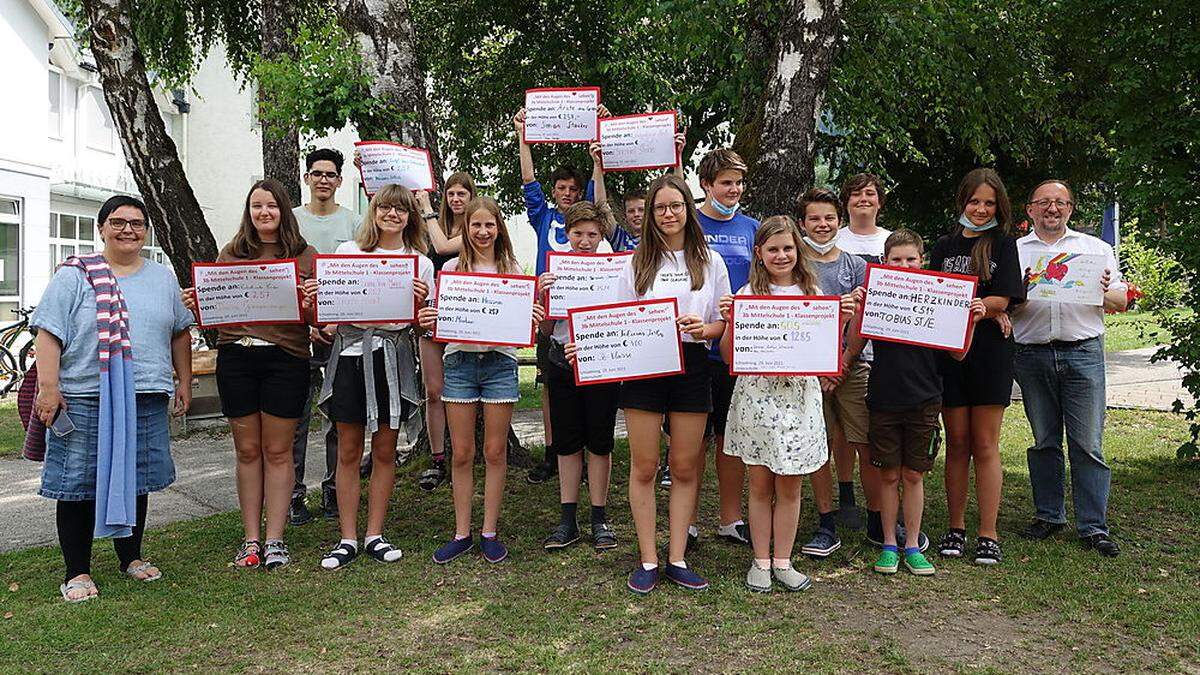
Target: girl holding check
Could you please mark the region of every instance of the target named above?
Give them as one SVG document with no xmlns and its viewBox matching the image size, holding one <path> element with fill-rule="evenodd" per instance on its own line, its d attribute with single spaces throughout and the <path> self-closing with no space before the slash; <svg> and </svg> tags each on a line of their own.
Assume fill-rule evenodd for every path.
<svg viewBox="0 0 1200 675">
<path fill-rule="evenodd" d="M 678 324 L 683 344 L 683 374 L 622 382 L 620 406 L 624 408 L 631 456 L 629 498 L 640 549 L 640 564 L 630 575 L 627 587 L 638 595 L 653 591 L 660 575 L 655 537 L 656 523 L 654 483 L 658 468 L 660 435 L 664 416 L 669 418 L 671 430 L 669 460 L 673 481 L 670 489 L 668 562 L 663 573 L 674 583 L 693 590 L 706 590 L 709 582 L 688 567 L 684 559 L 688 525 L 694 509 L 703 459 L 703 440 L 706 418 L 712 407 L 708 344 L 723 334 L 726 325 L 718 310 L 718 299 L 730 293 L 729 275 L 722 257 L 707 247 L 690 190 L 684 180 L 669 174 L 652 181 L 647 198 L 649 206 L 640 243 L 618 280 L 616 302 L 674 298 L 678 304 Z M 575 351 L 572 343 L 567 350 L 573 360 Z"/>
<path fill-rule="evenodd" d="M 484 453 L 485 464 L 484 513 L 480 544 L 484 559 L 496 564 L 507 557 L 509 551 L 496 535 L 507 467 L 507 437 L 514 403 L 519 399 L 517 351 L 515 347 L 448 342 L 445 351 L 443 400 L 446 404 L 452 448 L 452 488 L 456 519 L 456 534 L 433 554 L 433 560 L 440 564 L 447 563 L 472 549 L 471 521 L 476 412 L 477 404 L 482 402 L 484 414 Z M 489 197 L 477 197 L 468 204 L 465 243 L 461 257 L 452 259 L 443 266 L 443 272 L 474 272 L 500 274 L 516 274 L 522 271 L 514 253 L 510 237 L 497 203 Z M 423 307 L 418 314 L 419 325 L 428 331 L 436 327 L 438 312 L 437 307 Z M 545 317 L 542 305 L 534 303 L 532 320 L 535 325 Z"/>
</svg>

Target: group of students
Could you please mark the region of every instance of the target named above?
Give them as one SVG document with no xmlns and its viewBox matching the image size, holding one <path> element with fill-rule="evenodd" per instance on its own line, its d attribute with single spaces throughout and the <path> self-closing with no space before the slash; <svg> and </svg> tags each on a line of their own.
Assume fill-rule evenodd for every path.
<svg viewBox="0 0 1200 675">
<path fill-rule="evenodd" d="M 529 222 L 536 234 L 539 297 L 557 281 L 546 269 L 547 251 L 632 251 L 612 300 L 676 299 L 684 370 L 682 374 L 610 384 L 577 385 L 572 373 L 575 355 L 565 320 L 545 320 L 541 303 L 534 305 L 539 377 L 545 385 L 546 463 L 533 471 L 558 476 L 561 517 L 543 544 L 550 551 L 579 542 L 578 503 L 586 472 L 591 543 L 600 551 L 619 545 L 606 508 L 617 410 L 623 409 L 630 449 L 629 501 L 640 561 L 627 580 L 631 591 L 648 594 L 662 577 L 689 589 L 705 589 L 709 583 L 685 561 L 697 538 L 698 497 L 708 441 L 715 445 L 720 507 L 719 536 L 754 550 L 745 584 L 754 591 L 805 589 L 811 582 L 790 563 L 798 530 L 802 476 L 810 476 L 817 514 L 816 529 L 800 551 L 817 559 L 840 548 L 839 529 L 862 528 L 852 480 L 856 461 L 867 505 L 866 538 L 882 548 L 875 570 L 934 574 L 921 524 L 924 474 L 931 469 L 941 444 L 939 417 L 947 427 L 946 482 L 951 525 L 936 548 L 945 557 L 965 556 L 969 464 L 974 461 L 979 517 L 973 560 L 980 565 L 1002 561 L 996 525 L 1000 491 L 999 430 L 1012 385 L 1012 344 L 1006 310 L 1025 296 L 1004 184 L 990 168 L 971 171 L 961 182 L 956 205 L 960 220 L 929 252 L 930 268 L 979 278 L 968 349 L 955 353 L 862 338 L 857 331 L 867 262 L 919 269 L 925 261 L 924 244 L 912 230 L 887 231 L 876 224 L 886 196 L 880 180 L 869 173 L 850 177 L 839 195 L 818 187 L 799 199 L 800 222 L 779 214 L 760 223 L 739 210 L 747 166 L 731 149 L 716 149 L 701 159 L 698 172 L 704 197 L 700 206 L 677 169 L 624 197 L 624 222 L 618 225 L 607 203 L 597 149 L 592 182 L 566 167 L 551 173 L 551 203 L 534 174 L 531 148 L 520 141 L 520 161 Z M 449 429 L 455 531 L 431 556 L 443 565 L 477 547 L 492 564 L 508 557 L 499 524 L 507 467 L 507 435 L 519 388 L 516 348 L 431 340 L 438 311 L 431 298 L 437 270 L 513 274 L 521 271 L 503 215 L 495 200 L 478 194 L 469 175 L 457 173 L 446 179 L 440 211 L 433 211 L 428 194 L 392 184 L 376 192 L 353 235 L 329 232 L 329 205 L 291 207 L 283 187 L 271 178 L 255 183 L 248 195 L 240 229 L 217 260 L 298 259 L 306 325 L 246 325 L 219 330 L 217 376 L 223 411 L 232 427 L 245 537 L 233 561 L 237 567 L 277 567 L 291 560 L 283 538 L 286 522 L 307 506 L 293 451 L 298 424 L 311 402 L 310 344 L 330 342 L 317 402 L 337 430 L 323 510 L 339 519 L 341 538 L 320 561 L 325 569 L 340 569 L 359 556 L 360 461 L 369 434 L 371 466 L 362 552 L 384 563 L 400 559 L 401 551 L 384 537 L 388 500 L 394 484 L 398 431 L 421 403 L 417 378 L 422 377 L 433 462 L 420 481 L 431 490 L 447 478 L 442 440 Z M 734 295 L 840 295 L 846 338 L 838 377 L 730 376 L 729 313 Z M 317 241 L 334 253 L 417 254 L 416 324 L 316 326 L 313 257 Z M 335 150 L 309 154 L 305 179 L 313 195 L 330 203 L 341 180 L 342 158 Z M 472 514 L 477 413 L 482 410 L 484 474 L 483 521 L 476 539 Z M 661 552 L 656 541 L 655 483 L 661 469 L 670 474 L 669 539 Z M 742 494 L 749 475 L 748 525 L 742 514 Z M 183 303 L 195 309 L 194 289 L 183 290 Z M 834 504 L 832 456 L 838 477 L 838 504 Z M 668 445 L 666 467 L 660 467 L 662 438 Z"/>
</svg>

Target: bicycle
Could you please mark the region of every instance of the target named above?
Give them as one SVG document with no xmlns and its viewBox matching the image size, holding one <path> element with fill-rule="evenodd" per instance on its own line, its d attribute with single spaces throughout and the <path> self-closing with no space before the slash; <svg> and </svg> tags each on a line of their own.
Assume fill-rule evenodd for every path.
<svg viewBox="0 0 1200 675">
<path fill-rule="evenodd" d="M 30 356 L 33 351 L 34 340 L 28 340 L 14 353 L 18 341 L 29 327 L 30 317 L 35 307 L 12 309 L 20 318 L 15 322 L 0 328 L 0 380 L 5 381 L 0 387 L 0 398 L 4 398 L 13 390 L 18 387 L 30 364 Z"/>
</svg>

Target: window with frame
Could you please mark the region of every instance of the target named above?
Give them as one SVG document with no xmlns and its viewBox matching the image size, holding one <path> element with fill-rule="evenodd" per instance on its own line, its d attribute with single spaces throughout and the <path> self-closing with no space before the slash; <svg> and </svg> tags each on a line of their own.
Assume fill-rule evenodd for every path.
<svg viewBox="0 0 1200 675">
<path fill-rule="evenodd" d="M 74 255 L 90 253 L 104 248 L 93 217 L 61 213 L 50 213 L 49 249 L 50 269 L 52 273 L 63 261 Z M 141 252 L 141 257 L 163 264 L 169 264 L 167 257 L 151 228 L 147 233 L 145 244 Z"/>
<path fill-rule="evenodd" d="M 22 226 L 22 202 L 14 198 L 0 197 L 0 298 L 15 301 L 20 298 L 20 274 L 21 250 L 20 241 Z"/>
<path fill-rule="evenodd" d="M 87 141 L 88 146 L 97 149 L 110 152 L 114 151 L 115 145 L 115 125 L 101 89 L 97 87 L 89 87 L 87 95 L 87 113 L 86 117 Z"/>
<path fill-rule="evenodd" d="M 62 74 L 53 69 L 48 71 L 48 101 L 49 105 L 48 128 L 49 135 L 54 138 L 61 138 L 62 98 Z"/>
</svg>

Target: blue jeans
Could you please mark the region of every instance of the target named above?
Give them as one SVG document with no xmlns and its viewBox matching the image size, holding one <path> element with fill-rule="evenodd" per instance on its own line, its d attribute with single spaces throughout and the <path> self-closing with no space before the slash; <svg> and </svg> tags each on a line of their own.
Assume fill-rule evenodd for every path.
<svg viewBox="0 0 1200 675">
<path fill-rule="evenodd" d="M 1037 518 L 1050 523 L 1065 524 L 1063 435 L 1065 427 L 1074 509 L 1078 533 L 1082 537 L 1107 532 L 1106 514 L 1111 472 L 1103 456 L 1102 437 L 1106 406 L 1103 338 L 1097 337 L 1073 344 L 1018 345 L 1015 354 L 1015 374 L 1022 393 L 1024 408 L 1032 429 L 1035 444 L 1026 451 Z"/>
</svg>

